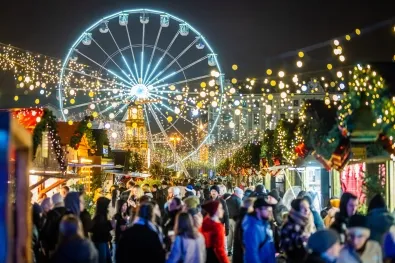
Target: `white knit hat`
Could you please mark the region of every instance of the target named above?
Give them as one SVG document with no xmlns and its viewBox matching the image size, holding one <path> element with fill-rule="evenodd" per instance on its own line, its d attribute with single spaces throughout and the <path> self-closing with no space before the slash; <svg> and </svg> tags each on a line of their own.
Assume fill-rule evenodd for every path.
<svg viewBox="0 0 395 263">
<path fill-rule="evenodd" d="M 241 196 L 245 193 L 244 192 L 241 188 L 237 187 L 234 188 L 234 193 L 239 196 Z"/>
<path fill-rule="evenodd" d="M 54 206 L 64 205 L 64 201 L 63 198 L 60 194 L 61 193 L 57 193 L 53 195 L 52 198 L 52 202 Z"/>
<path fill-rule="evenodd" d="M 173 187 L 172 192 L 173 192 L 173 196 L 176 197 L 180 197 L 181 192 L 180 188 L 176 187 Z"/>
</svg>

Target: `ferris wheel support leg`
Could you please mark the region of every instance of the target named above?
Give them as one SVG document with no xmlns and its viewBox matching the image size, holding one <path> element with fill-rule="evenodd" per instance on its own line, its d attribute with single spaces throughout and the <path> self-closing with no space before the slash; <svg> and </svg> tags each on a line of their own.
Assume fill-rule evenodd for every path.
<svg viewBox="0 0 395 263">
<path fill-rule="evenodd" d="M 148 104 L 149 109 L 151 112 L 156 122 L 165 138 L 165 139 L 175 156 L 178 164 L 179 164 L 181 169 L 184 173 L 186 177 L 190 177 L 190 176 L 183 163 L 181 159 L 177 153 L 174 146 L 173 146 L 168 137 L 168 136 L 159 120 L 151 105 Z"/>
</svg>

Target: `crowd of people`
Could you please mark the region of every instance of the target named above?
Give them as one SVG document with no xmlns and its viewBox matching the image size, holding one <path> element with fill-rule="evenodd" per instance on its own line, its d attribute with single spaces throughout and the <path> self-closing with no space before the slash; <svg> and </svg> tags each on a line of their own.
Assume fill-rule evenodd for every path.
<svg viewBox="0 0 395 263">
<path fill-rule="evenodd" d="M 251 263 L 294 262 L 317 263 L 351 262 L 364 263 L 395 262 L 395 221 L 393 215 L 388 212 L 384 198 L 379 194 L 369 201 L 367 215 L 357 214 L 358 198 L 350 193 L 344 193 L 340 199 L 332 198 L 322 211 L 317 211 L 312 204 L 312 193 L 301 191 L 292 202 L 289 209 L 284 205 L 281 195 L 277 189 L 267 190 L 260 184 L 251 189 L 242 189 L 238 187 L 227 189 L 224 185 L 206 182 L 201 185 L 190 182 L 185 186 L 170 186 L 169 182 L 163 181 L 161 186 L 138 185 L 131 180 L 127 184 L 126 189 L 112 186 L 111 199 L 103 196 L 96 199 L 96 211 L 92 218 L 85 208 L 83 194 L 78 192 L 70 192 L 67 186 L 63 187 L 60 192 L 33 205 L 33 250 L 35 262 L 40 263 L 54 262 L 115 263 L 143 262 L 234 263 L 242 262 Z"/>
</svg>

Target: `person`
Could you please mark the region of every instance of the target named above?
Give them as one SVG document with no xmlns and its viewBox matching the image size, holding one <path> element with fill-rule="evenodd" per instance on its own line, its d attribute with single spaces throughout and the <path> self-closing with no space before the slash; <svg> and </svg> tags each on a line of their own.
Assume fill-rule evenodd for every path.
<svg viewBox="0 0 395 263">
<path fill-rule="evenodd" d="M 168 208 L 168 216 L 165 221 L 164 226 L 164 232 L 166 248 L 170 250 L 173 229 L 175 224 L 177 214 L 182 210 L 182 200 L 176 197 L 170 201 Z"/>
<path fill-rule="evenodd" d="M 50 260 L 51 263 L 68 263 L 72 262 L 85 263 L 99 263 L 98 253 L 92 242 L 84 237 L 83 231 L 82 224 L 78 217 L 72 214 L 64 216 L 61 222 L 59 228 L 59 243 Z"/>
<path fill-rule="evenodd" d="M 120 199 L 122 199 L 126 201 L 130 198 L 132 190 L 135 185 L 135 181 L 134 183 L 133 179 L 130 179 L 126 184 L 127 190 L 121 192 L 120 197 Z"/>
<path fill-rule="evenodd" d="M 154 200 L 157 202 L 161 201 L 160 200 L 160 192 L 158 186 L 159 185 L 153 184 L 151 188 L 151 192 Z"/>
<path fill-rule="evenodd" d="M 339 211 L 340 203 L 340 199 L 333 198 L 329 200 L 330 207 L 326 212 L 322 211 L 321 214 L 321 218 L 324 214 L 325 215 L 323 218 L 325 227 L 328 228 L 333 224 L 335 220 L 335 216 L 340 210 Z"/>
<path fill-rule="evenodd" d="M 111 202 L 109 208 L 109 215 L 111 219 L 115 214 L 116 212 L 116 206 L 118 198 L 118 186 L 114 185 L 112 185 L 110 189 L 110 196 L 107 198 L 111 199 Z"/>
<path fill-rule="evenodd" d="M 155 206 L 150 202 L 141 204 L 138 211 L 138 218 L 133 225 L 133 226 L 125 230 L 120 239 L 116 251 L 116 263 L 128 263 L 132 261 L 138 263 L 152 262 L 159 263 L 165 262 L 165 251 L 163 245 L 163 236 L 159 228 L 155 223 L 155 219 L 156 215 L 154 210 Z"/>
<path fill-rule="evenodd" d="M 337 204 L 337 208 L 339 208 L 340 203 L 340 199 L 336 197 L 331 197 L 328 201 L 327 206 L 321 210 L 320 214 L 323 219 L 328 215 L 329 210 L 333 207 L 332 204 L 333 204 L 332 200 L 337 200 L 335 201 Z"/>
<path fill-rule="evenodd" d="M 142 187 L 142 189 L 144 193 L 144 195 L 149 194 L 147 193 L 152 194 L 151 192 L 151 188 L 149 184 L 144 184 Z"/>
<path fill-rule="evenodd" d="M 272 189 L 269 193 L 268 195 L 269 203 L 276 203 L 273 208 L 273 217 L 274 221 L 278 227 L 281 227 L 283 223 L 283 220 L 284 214 L 288 213 L 288 209 L 287 208 L 283 203 L 279 193 L 277 189 Z"/>
<path fill-rule="evenodd" d="M 379 243 L 370 239 L 369 241 L 370 231 L 367 226 L 367 220 L 366 216 L 355 214 L 349 218 L 349 221 L 347 231 L 347 242 L 341 251 L 338 259 L 336 263 L 381 263 L 383 259 L 382 251 Z"/>
<path fill-rule="evenodd" d="M 174 229 L 175 235 L 175 239 L 173 244 L 168 258 L 166 262 L 169 263 L 177 263 L 181 261 L 191 263 L 202 263 L 206 262 L 206 256 L 205 241 L 203 235 L 197 231 L 193 224 L 192 216 L 186 212 L 182 212 L 177 215 L 176 222 Z"/>
<path fill-rule="evenodd" d="M 325 228 L 323 220 L 320 215 L 316 210 L 313 204 L 313 196 L 314 194 L 310 192 L 306 192 L 304 196 L 303 197 L 309 204 L 311 213 L 313 217 L 314 221 L 315 228 L 318 230 L 324 229 Z"/>
<path fill-rule="evenodd" d="M 234 234 L 237 220 L 239 219 L 240 214 L 240 210 L 242 202 L 243 194 L 243 190 L 237 187 L 234 188 L 234 193 L 226 200 L 226 204 L 228 208 L 229 216 L 229 234 L 227 240 L 227 242 L 228 256 L 232 256 L 233 252 Z"/>
<path fill-rule="evenodd" d="M 256 199 L 253 205 L 254 211 L 243 219 L 242 225 L 243 233 L 244 255 L 244 263 L 276 263 L 275 252 L 276 254 L 274 243 L 273 232 L 269 221 L 272 214 L 272 206 L 265 197 L 261 196 Z"/>
<path fill-rule="evenodd" d="M 203 218 L 200 207 L 200 199 L 196 196 L 191 196 L 184 199 L 184 203 L 185 207 L 184 210 L 188 212 L 193 218 L 193 222 L 195 227 L 199 230 L 201 229 Z"/>
<path fill-rule="evenodd" d="M 85 237 L 89 238 L 89 232 L 92 226 L 92 221 L 89 213 L 85 208 L 85 202 L 83 194 L 82 194 L 78 192 L 69 192 L 64 200 L 66 211 L 65 215 L 66 214 L 73 214 L 77 216 L 81 221 L 83 225 L 83 229 Z"/>
<path fill-rule="evenodd" d="M 385 234 L 383 243 L 384 263 L 395 263 L 395 225 L 391 227 L 389 231 Z"/>
<path fill-rule="evenodd" d="M 186 198 L 190 196 L 196 196 L 196 191 L 193 186 L 194 185 L 190 185 L 190 184 L 186 186 L 185 189 L 185 194 L 184 198 Z"/>
<path fill-rule="evenodd" d="M 382 195 L 376 194 L 371 200 L 368 206 L 367 223 L 368 227 L 370 230 L 370 240 L 374 240 L 382 244 L 384 236 L 384 234 L 388 232 L 391 226 L 394 225 L 394 217 L 388 212 L 386 204 L 384 199 Z"/>
<path fill-rule="evenodd" d="M 60 194 L 62 197 L 64 199 L 70 191 L 69 187 L 65 185 L 63 186 L 62 186 L 60 190 Z"/>
<path fill-rule="evenodd" d="M 306 261 L 303 263 L 335 263 L 340 253 L 341 247 L 338 233 L 331 229 L 326 229 L 324 230 L 320 230 L 311 235 L 308 241 L 307 246 L 309 248 L 310 252 L 307 257 Z"/>
<path fill-rule="evenodd" d="M 255 192 L 251 193 L 251 197 L 256 197 L 267 196 L 267 192 L 265 186 L 262 184 L 257 184 L 255 187 L 254 191 Z"/>
<path fill-rule="evenodd" d="M 240 214 L 238 219 L 236 223 L 234 237 L 232 262 L 243 262 L 244 253 L 243 248 L 243 236 L 242 223 L 245 216 L 249 213 L 253 212 L 253 207 L 254 199 L 252 198 L 248 198 L 243 200 L 243 203 L 240 209 Z"/>
<path fill-rule="evenodd" d="M 111 201 L 105 197 L 99 197 L 96 204 L 96 208 L 95 215 L 93 219 L 93 225 L 91 229 L 92 236 L 92 240 L 94 244 L 98 251 L 99 257 L 99 263 L 105 263 L 111 261 L 111 256 L 108 243 L 111 239 L 111 235 L 110 232 L 113 228 L 111 223 L 108 217 L 108 207 Z"/>
<path fill-rule="evenodd" d="M 221 198 L 220 197 L 220 189 L 217 185 L 213 185 L 210 189 L 210 195 L 211 201 L 216 201 L 216 200 L 220 202 L 224 211 L 224 214 L 222 218 L 221 217 L 221 222 L 224 224 L 225 228 L 225 233 L 227 237 L 229 233 L 229 214 L 228 209 L 226 203 L 226 201 Z"/>
<path fill-rule="evenodd" d="M 208 181 L 204 181 L 203 184 L 203 199 L 206 201 L 210 200 L 210 186 Z"/>
<path fill-rule="evenodd" d="M 52 202 L 54 205 L 53 209 L 48 212 L 46 221 L 41 232 L 41 238 L 44 250 L 45 250 L 47 255 L 52 254 L 56 247 L 56 245 L 59 239 L 59 225 L 62 219 L 66 212 L 66 208 L 64 206 L 63 196 L 59 193 L 57 193 L 52 196 Z"/>
<path fill-rule="evenodd" d="M 315 228 L 314 223 L 309 204 L 307 200 L 302 198 L 295 198 L 291 203 L 291 211 L 289 212 L 287 220 L 284 224 L 281 229 L 280 240 L 280 247 L 287 257 L 290 263 L 303 261 L 307 255 L 306 247 L 307 241 L 311 234 L 315 232 Z"/>
<path fill-rule="evenodd" d="M 202 205 L 202 209 L 206 211 L 207 215 L 203 220 L 202 229 L 202 233 L 205 239 L 205 242 L 207 257 L 206 263 L 230 263 L 225 250 L 225 234 L 224 227 L 220 219 L 220 218 L 224 216 L 224 210 L 220 201 L 216 200 L 212 200 L 207 202 Z"/>
<path fill-rule="evenodd" d="M 356 196 L 350 193 L 345 192 L 341 197 L 340 202 L 340 208 L 339 212 L 335 215 L 335 219 L 333 223 L 330 227 L 331 228 L 338 232 L 340 239 L 341 244 L 344 244 L 346 241 L 346 233 L 348 221 L 350 217 L 356 213 L 358 205 L 358 200 Z"/>
</svg>

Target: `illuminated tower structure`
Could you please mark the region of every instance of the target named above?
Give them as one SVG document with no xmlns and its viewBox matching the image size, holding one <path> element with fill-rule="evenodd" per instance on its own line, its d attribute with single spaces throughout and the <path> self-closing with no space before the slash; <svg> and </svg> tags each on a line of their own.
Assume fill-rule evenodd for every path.
<svg viewBox="0 0 395 263">
<path fill-rule="evenodd" d="M 132 105 L 128 107 L 128 111 L 127 118 L 125 122 L 126 128 L 126 148 L 131 151 L 139 153 L 144 160 L 148 160 L 147 167 L 149 166 L 149 155 L 148 142 L 145 122 L 143 109 L 142 105 L 136 104 L 138 105 Z"/>
</svg>

